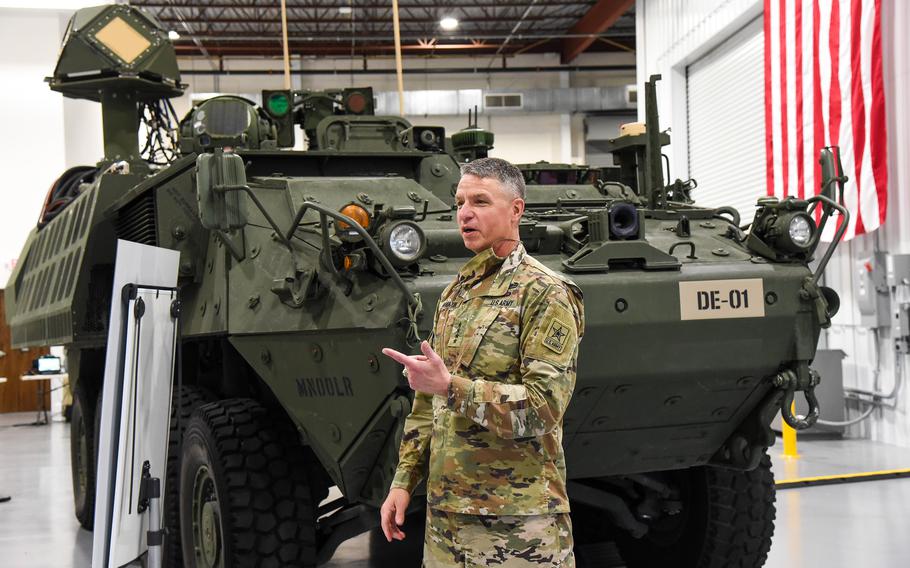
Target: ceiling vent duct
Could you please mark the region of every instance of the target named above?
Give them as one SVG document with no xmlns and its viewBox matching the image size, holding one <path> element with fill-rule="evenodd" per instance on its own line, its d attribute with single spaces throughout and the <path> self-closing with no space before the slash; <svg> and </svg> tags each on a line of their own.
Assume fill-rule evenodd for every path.
<svg viewBox="0 0 910 568">
<path fill-rule="evenodd" d="M 444 115 L 466 115 L 468 110 L 476 107 L 482 112 L 491 114 L 522 113 L 560 113 L 626 111 L 637 109 L 637 97 L 630 99 L 629 86 L 572 88 L 513 90 L 505 92 L 486 91 L 482 89 L 405 91 L 405 117 Z M 376 92 L 376 113 L 380 115 L 396 115 L 399 111 L 397 92 Z"/>
<path fill-rule="evenodd" d="M 505 94 L 486 94 L 484 97 L 484 108 L 488 110 L 499 109 L 514 109 L 519 110 L 523 108 L 523 95 L 520 93 Z"/>
</svg>

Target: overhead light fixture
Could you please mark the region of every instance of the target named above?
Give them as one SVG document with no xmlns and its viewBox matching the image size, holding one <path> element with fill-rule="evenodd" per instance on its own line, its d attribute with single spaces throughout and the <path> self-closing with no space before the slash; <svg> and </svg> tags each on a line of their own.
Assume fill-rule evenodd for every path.
<svg viewBox="0 0 910 568">
<path fill-rule="evenodd" d="M 168 33 L 168 39 L 172 41 L 176 41 L 177 40 L 181 37 L 179 33 L 175 30 L 169 30 Z"/>
<path fill-rule="evenodd" d="M 450 31 L 454 30 L 459 26 L 459 22 L 456 18 L 449 16 L 440 19 L 440 26 L 443 30 Z"/>
<path fill-rule="evenodd" d="M 344 15 L 348 15 L 352 13 L 352 7 L 350 6 L 339 6 L 338 9 L 339 14 Z"/>
</svg>

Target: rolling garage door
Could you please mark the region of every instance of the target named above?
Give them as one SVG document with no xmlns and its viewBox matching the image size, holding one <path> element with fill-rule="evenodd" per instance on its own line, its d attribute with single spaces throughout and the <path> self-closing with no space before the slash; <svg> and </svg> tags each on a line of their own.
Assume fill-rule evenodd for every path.
<svg viewBox="0 0 910 568">
<path fill-rule="evenodd" d="M 757 198 L 767 195 L 765 171 L 766 163 L 764 109 L 763 21 L 760 16 L 706 55 L 687 67 L 688 149 L 689 173 L 699 184 L 693 195 L 698 205 L 707 206 L 731 205 L 739 210 L 744 224 L 752 221 Z"/>
</svg>

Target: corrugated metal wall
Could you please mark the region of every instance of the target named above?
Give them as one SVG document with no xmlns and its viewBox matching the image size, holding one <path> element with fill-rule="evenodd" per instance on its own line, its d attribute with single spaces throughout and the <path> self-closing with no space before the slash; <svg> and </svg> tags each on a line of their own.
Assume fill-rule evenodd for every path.
<svg viewBox="0 0 910 568">
<path fill-rule="evenodd" d="M 734 206 L 739 212 L 743 223 L 753 222 L 757 199 L 766 195 L 766 166 L 764 108 L 760 105 L 742 104 L 743 101 L 761 100 L 764 92 L 763 67 L 763 18 L 759 17 L 687 68 L 688 160 L 689 173 L 699 184 L 693 193 L 698 204 L 705 206 Z"/>
<path fill-rule="evenodd" d="M 888 219 L 881 230 L 841 246 L 833 258 L 825 276 L 826 283 L 841 295 L 842 306 L 833 326 L 822 338 L 829 348 L 842 348 L 848 356 L 844 361 L 844 386 L 889 392 L 895 379 L 895 362 L 893 328 L 885 328 L 878 333 L 879 357 L 876 353 L 876 335 L 862 325 L 856 300 L 859 262 L 878 249 L 894 254 L 910 254 L 910 192 L 905 188 L 910 180 L 910 111 L 904 101 L 910 100 L 910 34 L 910 3 L 897 0 L 883 0 L 882 34 L 887 104 L 889 179 Z M 659 73 L 664 77 L 658 92 L 662 128 L 671 127 L 674 142 L 670 156 L 675 177 L 682 177 L 687 171 L 685 67 L 696 61 L 762 12 L 762 0 L 638 0 L 636 6 L 638 46 L 637 52 L 638 82 L 641 86 L 650 74 Z M 906 384 L 910 371 L 904 369 L 904 385 L 893 408 L 877 409 L 868 420 L 849 429 L 847 434 L 910 447 L 910 390 Z M 848 417 L 857 416 L 864 407 L 852 402 L 848 404 Z M 903 302 L 910 301 L 908 290 L 898 290 Z M 763 105 L 765 101 L 758 99 L 753 104 Z M 643 119 L 643 104 L 638 113 Z"/>
<path fill-rule="evenodd" d="M 688 178 L 686 90 L 686 68 L 716 47 L 762 13 L 763 0 L 636 0 L 637 65 L 638 83 L 640 89 L 651 74 L 662 74 L 662 80 L 658 84 L 658 96 L 662 129 L 671 127 L 671 141 L 679 140 L 671 145 L 669 155 L 673 177 Z M 644 104 L 639 106 L 639 120 L 644 120 Z"/>
</svg>

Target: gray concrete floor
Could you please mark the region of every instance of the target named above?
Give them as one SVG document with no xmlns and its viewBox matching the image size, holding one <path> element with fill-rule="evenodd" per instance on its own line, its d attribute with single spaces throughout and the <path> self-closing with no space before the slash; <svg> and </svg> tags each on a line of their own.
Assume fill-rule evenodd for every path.
<svg viewBox="0 0 910 568">
<path fill-rule="evenodd" d="M 889 568 L 906 565 L 910 554 L 910 478 L 893 480 L 782 490 L 777 494 L 777 524 L 767 567 Z M 0 566 L 14 568 L 89 568 L 92 542 L 92 534 L 80 529 L 73 515 L 69 458 L 69 425 L 59 422 L 37 427 L 11 427 L 16 423 L 33 421 L 34 414 L 0 414 L 0 496 L 11 495 L 13 500 L 0 504 Z M 776 479 L 906 468 L 910 468 L 910 449 L 856 440 L 799 440 L 799 459 L 782 458 L 780 440 L 771 450 Z M 371 542 L 371 534 L 364 534 L 343 544 L 329 566 L 335 568 L 407 567 L 405 546 Z M 578 551 L 582 561 L 587 551 Z"/>
</svg>

